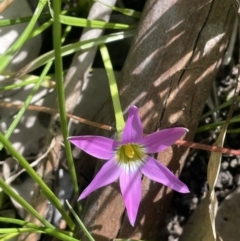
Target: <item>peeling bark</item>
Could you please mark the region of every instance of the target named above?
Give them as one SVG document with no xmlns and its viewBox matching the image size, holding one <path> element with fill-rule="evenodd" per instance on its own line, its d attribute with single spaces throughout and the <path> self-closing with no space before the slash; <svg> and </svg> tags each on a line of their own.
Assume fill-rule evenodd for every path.
<svg viewBox="0 0 240 241">
<path fill-rule="evenodd" d="M 149 0 L 146 4 L 139 27 L 123 70 L 120 86 L 121 99 L 123 107 L 126 111 L 130 105 L 138 105 L 144 126 L 145 133 L 150 133 L 160 129 L 176 126 L 182 126 L 190 129 L 185 139 L 192 140 L 194 136 L 202 111 L 211 89 L 213 81 L 220 66 L 231 33 L 235 18 L 232 2 L 224 0 L 213 1 L 205 0 L 167 0 L 157 1 Z M 116 238 L 125 238 L 158 240 L 172 195 L 172 191 L 161 185 L 153 182 L 144 177 L 142 184 L 143 188 L 142 199 L 137 220 L 135 227 L 131 227 L 124 211 L 123 202 L 119 190 L 118 183 L 108 186 L 90 195 L 85 206 L 84 221 L 98 241 L 104 241 Z M 158 154 L 157 158 L 179 176 L 188 152 L 187 148 L 174 146 Z M 113 120 L 111 99 L 108 101 L 95 120 L 101 123 L 112 124 Z"/>
</svg>

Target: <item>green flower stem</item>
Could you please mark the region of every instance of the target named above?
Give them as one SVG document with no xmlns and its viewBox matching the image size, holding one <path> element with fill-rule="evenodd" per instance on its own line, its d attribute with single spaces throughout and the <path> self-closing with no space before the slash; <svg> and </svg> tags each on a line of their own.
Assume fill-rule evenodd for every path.
<svg viewBox="0 0 240 241">
<path fill-rule="evenodd" d="M 29 36 L 29 39 L 36 36 L 40 34 L 45 30 L 50 27 L 53 23 L 53 19 L 52 18 L 50 19 L 49 20 L 44 22 L 42 25 L 37 28 L 34 29 Z M 63 11 L 62 14 L 66 13 L 66 11 Z"/>
<path fill-rule="evenodd" d="M 45 232 L 41 230 L 37 230 L 32 228 L 1 228 L 0 230 L 0 234 L 7 233 L 20 233 L 18 234 L 23 233 L 45 233 Z"/>
<path fill-rule="evenodd" d="M 24 233 L 46 233 L 51 235 L 55 237 L 60 240 L 67 241 L 80 241 L 72 237 L 68 236 L 60 231 L 60 230 L 50 228 L 40 227 L 38 229 L 30 228 L 1 228 L 0 230 L 0 234 L 7 233 L 11 233 L 9 234 L 15 233 L 19 233 L 17 234 Z"/>
<path fill-rule="evenodd" d="M 12 19 L 1 19 L 0 22 L 0 27 L 4 27 L 7 26 L 19 24 L 23 23 L 28 22 L 32 19 L 32 16 L 28 16 L 30 17 L 24 17 Z M 50 16 L 48 15 L 50 14 L 40 14 L 42 15 L 38 18 L 41 19 L 45 19 Z"/>
<path fill-rule="evenodd" d="M 0 91 L 2 91 L 0 92 L 10 90 L 21 87 L 35 83 L 39 80 L 39 78 L 35 78 L 35 79 L 30 80 L 19 83 L 6 86 L 2 87 L 0 87 Z"/>
<path fill-rule="evenodd" d="M 127 31 L 115 33 L 88 40 L 78 42 L 69 44 L 61 47 L 61 53 L 62 57 L 69 55 L 76 52 L 76 51 L 83 50 L 83 51 L 89 49 L 89 48 L 97 46 L 103 43 L 107 43 L 124 39 L 133 36 L 135 32 L 135 30 L 127 30 Z M 18 72 L 18 75 L 22 75 L 26 73 L 30 72 L 40 67 L 50 61 L 55 59 L 55 52 L 56 51 L 52 50 L 40 56 L 33 60 L 24 68 Z"/>
<path fill-rule="evenodd" d="M 38 83 L 39 77 L 35 76 L 31 77 L 30 78 L 30 79 L 22 81 L 22 82 L 15 84 L 4 86 L 5 87 L 0 87 L 0 92 L 14 89 L 25 86 L 35 83 Z M 46 76 L 43 80 L 44 81 L 48 81 L 52 79 L 50 76 Z"/>
<path fill-rule="evenodd" d="M 41 227 L 41 226 L 38 225 L 33 223 L 18 219 L 4 217 L 0 217 L 0 222 L 15 224 L 27 227 L 28 228 L 32 228 L 37 229 Z M 69 236 L 73 236 L 73 232 L 61 230 L 59 230 L 54 227 L 55 230 L 60 232 L 64 234 Z"/>
<path fill-rule="evenodd" d="M 226 121 L 218 121 L 220 122 L 213 123 L 206 125 L 201 126 L 197 128 L 197 133 L 198 133 L 210 130 L 215 128 L 219 126 L 223 126 L 225 122 Z M 235 117 L 231 119 L 229 123 L 231 124 L 234 123 L 238 123 L 240 120 L 240 115 L 239 115 L 235 116 Z"/>
<path fill-rule="evenodd" d="M 42 33 L 53 24 L 53 20 L 51 19 L 49 19 L 49 20 L 45 22 L 40 26 L 39 27 L 34 29 L 29 36 L 28 39 L 30 39 Z"/>
<path fill-rule="evenodd" d="M 73 182 L 74 190 L 74 191 L 77 196 L 79 192 L 77 178 L 74 164 L 71 151 L 71 147 L 69 142 L 67 139 L 68 135 L 69 137 L 68 130 L 67 119 L 65 105 L 65 98 L 63 80 L 62 72 L 63 72 L 62 62 L 61 51 L 61 26 L 60 19 L 61 1 L 55 1 L 53 5 L 54 14 L 53 33 L 53 38 L 55 54 L 55 65 L 57 86 L 58 103 L 60 115 L 62 131 L 65 147 L 67 158 L 69 170 Z"/>
<path fill-rule="evenodd" d="M 8 185 L 6 184 L 2 178 L 0 178 L 0 186 L 4 191 L 7 194 L 18 202 L 21 206 L 35 217 L 44 225 L 49 228 L 56 228 L 51 224 L 38 213 L 31 205 L 18 194 Z M 1 231 L 2 229 L 2 228 L 0 229 Z"/>
<path fill-rule="evenodd" d="M 31 33 L 42 11 L 45 5 L 48 1 L 49 0 L 40 0 L 42 1 L 38 1 L 38 4 L 36 9 L 27 27 L 20 37 L 16 40 L 16 41 L 4 54 L 0 56 L 0 64 L 1 62 L 0 69 L 0 73 L 8 66 L 14 56 L 19 50 L 26 41 Z"/>
<path fill-rule="evenodd" d="M 95 241 L 94 239 L 88 231 L 87 229 L 81 220 L 73 209 L 72 207 L 66 199 L 66 202 L 69 208 L 77 222 L 83 231 L 86 236 L 91 241 Z"/>
<path fill-rule="evenodd" d="M 46 196 L 49 201 L 57 208 L 64 218 L 71 229 L 73 230 L 75 225 L 70 217 L 59 200 L 41 178 L 29 164 L 25 158 L 18 152 L 15 150 L 9 140 L 8 141 L 0 131 L 0 141 L 2 144 L 9 152 L 20 164 L 26 171 L 34 180 L 41 188 L 42 193 Z M 7 186 L 8 187 L 3 181 L 1 181 L 1 185 Z"/>
<path fill-rule="evenodd" d="M 125 125 L 125 123 L 121 106 L 120 102 L 118 89 L 114 73 L 110 58 L 107 48 L 105 44 L 101 44 L 100 46 L 100 50 L 104 64 L 107 74 L 108 77 L 110 90 L 111 96 L 113 102 L 114 112 L 115 112 L 116 128 L 119 136 L 120 136 Z"/>
<path fill-rule="evenodd" d="M 67 25 L 81 27 L 95 28 L 104 29 L 119 29 L 123 30 L 128 29 L 134 29 L 137 27 L 126 24 L 114 23 L 106 23 L 105 21 L 95 20 L 91 19 L 91 20 L 83 18 L 74 17 L 62 15 L 60 15 L 60 22 Z"/>
<path fill-rule="evenodd" d="M 0 241 L 6 241 L 10 240 L 19 235 L 18 233 L 12 233 L 10 234 L 3 236 L 5 237 L 0 238 Z"/>
<path fill-rule="evenodd" d="M 220 110 L 227 107 L 231 105 L 232 101 L 232 99 L 231 99 L 227 101 L 211 110 L 201 116 L 200 120 L 204 120 L 204 119 L 218 110 Z M 237 101 L 240 101 L 240 97 L 239 98 L 238 96 Z"/>
</svg>

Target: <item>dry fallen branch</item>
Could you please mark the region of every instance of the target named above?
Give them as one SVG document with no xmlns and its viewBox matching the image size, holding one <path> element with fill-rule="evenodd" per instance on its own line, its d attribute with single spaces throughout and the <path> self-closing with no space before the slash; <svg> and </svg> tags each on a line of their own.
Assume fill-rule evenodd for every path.
<svg viewBox="0 0 240 241">
<path fill-rule="evenodd" d="M 183 140 L 176 140 L 175 145 L 183 146 L 195 149 L 199 149 L 208 151 L 212 152 L 216 152 L 233 155 L 238 156 L 240 156 L 240 150 L 236 150 L 228 148 L 223 148 L 216 146 L 209 145 Z M 115 128 L 111 126 L 97 123 L 97 122 L 92 121 L 67 113 L 67 117 L 68 117 L 77 121 L 84 124 L 99 128 L 104 130 L 113 131 L 115 130 Z M 51 108 L 43 106 L 33 105 L 29 105 L 27 109 L 35 111 L 39 111 L 52 114 L 54 113 L 58 113 L 60 112 L 56 109 Z M 0 105 L 1 107 L 10 108 L 14 108 L 19 109 L 23 106 L 20 104 L 16 104 L 5 102 L 1 102 L 0 100 Z"/>
</svg>

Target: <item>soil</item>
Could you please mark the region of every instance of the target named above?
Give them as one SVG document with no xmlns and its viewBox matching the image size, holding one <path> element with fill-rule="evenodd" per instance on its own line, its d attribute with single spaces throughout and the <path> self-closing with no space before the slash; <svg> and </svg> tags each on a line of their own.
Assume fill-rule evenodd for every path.
<svg viewBox="0 0 240 241">
<path fill-rule="evenodd" d="M 162 231 L 162 235 L 161 240 L 168 241 L 178 241 L 183 231 L 184 225 L 197 206 L 204 196 L 206 191 L 208 190 L 207 179 L 207 167 L 210 153 L 206 151 L 192 149 L 189 154 L 181 174 L 180 179 L 187 184 L 190 190 L 190 193 L 185 195 L 175 192 L 166 218 L 165 224 L 166 224 Z M 215 190 L 219 204 L 219 206 L 226 196 L 233 192 L 240 183 L 240 157 L 236 156 L 223 154 L 219 176 L 216 185 Z M 238 43 L 236 43 L 235 50 L 231 61 L 228 66 L 222 66 L 215 81 L 216 91 L 212 91 L 210 98 L 216 97 L 219 104 L 226 102 L 226 97 L 233 92 L 236 85 L 237 67 Z M 219 128 L 214 129 L 206 132 L 196 133 L 194 141 L 200 143 L 204 143 L 210 145 L 214 144 L 218 136 Z M 220 121 L 224 121 L 228 112 L 228 108 L 219 111 L 215 114 L 200 121 L 199 126 L 205 125 L 209 123 L 214 123 L 215 120 Z M 226 137 L 224 146 L 233 149 L 239 149 L 239 142 L 238 133 L 228 133 Z M 240 113 L 239 102 L 234 113 L 234 117 Z M 232 130 L 237 128 L 237 124 L 231 124 L 228 128 Z M 205 113 L 210 110 L 209 105 L 207 104 L 203 113 Z"/>
</svg>

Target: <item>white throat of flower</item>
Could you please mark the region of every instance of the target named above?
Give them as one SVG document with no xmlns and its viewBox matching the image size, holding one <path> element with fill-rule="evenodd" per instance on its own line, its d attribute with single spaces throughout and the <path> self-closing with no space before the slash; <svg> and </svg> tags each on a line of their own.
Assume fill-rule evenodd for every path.
<svg viewBox="0 0 240 241">
<path fill-rule="evenodd" d="M 139 169 L 142 165 L 144 165 L 146 159 L 146 155 L 145 148 L 139 144 L 131 143 L 130 144 L 120 145 L 116 151 L 115 156 L 115 157 L 117 164 L 127 172 L 132 172 L 137 170 L 135 169 Z"/>
</svg>

